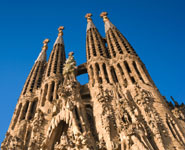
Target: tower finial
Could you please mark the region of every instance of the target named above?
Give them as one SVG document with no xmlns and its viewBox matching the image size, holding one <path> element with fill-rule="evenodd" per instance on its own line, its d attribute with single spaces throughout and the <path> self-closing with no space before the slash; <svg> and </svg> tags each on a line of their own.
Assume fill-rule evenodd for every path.
<svg viewBox="0 0 185 150">
<path fill-rule="evenodd" d="M 58 29 L 59 33 L 58 36 L 62 36 L 63 34 L 64 26 L 60 26 Z"/>
<path fill-rule="evenodd" d="M 92 14 L 91 13 L 87 13 L 85 16 L 85 17 L 87 20 L 87 22 L 92 21 L 92 17 L 91 19 Z"/>
<path fill-rule="evenodd" d="M 45 39 L 43 42 L 44 46 L 43 44 L 42 50 L 47 50 L 48 49 L 48 45 L 47 44 L 51 41 L 49 39 Z"/>
<path fill-rule="evenodd" d="M 100 15 L 100 17 L 102 17 L 104 22 L 105 22 L 109 20 L 107 16 L 109 14 L 106 12 L 102 12 Z"/>
</svg>

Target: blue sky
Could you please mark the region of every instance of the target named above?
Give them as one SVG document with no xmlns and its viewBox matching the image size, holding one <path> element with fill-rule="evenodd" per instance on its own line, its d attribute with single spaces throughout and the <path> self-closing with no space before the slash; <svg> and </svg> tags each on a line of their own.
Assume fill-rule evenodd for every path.
<svg viewBox="0 0 185 150">
<path fill-rule="evenodd" d="M 111 21 L 127 38 L 145 64 L 152 78 L 162 94 L 169 100 L 171 95 L 180 103 L 185 101 L 185 42 L 185 0 L 100 0 L 86 1 L 82 0 L 60 1 L 55 0 L 19 1 L 8 0 L 0 2 L 0 70 L 0 92 L 1 96 L 0 103 L 0 141 L 1 143 L 7 130 L 16 105 L 18 99 L 25 81 L 42 47 L 42 41 L 48 37 L 51 41 L 47 52 L 49 56 L 54 42 L 58 33 L 57 28 L 62 25 L 65 26 L 64 35 L 64 40 L 66 52 L 74 51 L 77 64 L 81 64 L 86 61 L 85 52 L 86 18 L 84 18 L 85 14 L 91 12 L 93 15 L 93 20 L 101 35 L 104 36 L 104 25 L 102 20 L 99 16 L 102 11 L 107 11 Z M 81 83 L 87 82 L 86 77 L 81 76 L 79 79 Z"/>
</svg>

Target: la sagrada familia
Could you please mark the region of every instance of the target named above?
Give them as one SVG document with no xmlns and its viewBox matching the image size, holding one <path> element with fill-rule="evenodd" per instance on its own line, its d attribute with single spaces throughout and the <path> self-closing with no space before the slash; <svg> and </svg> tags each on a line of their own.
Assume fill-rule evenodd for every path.
<svg viewBox="0 0 185 150">
<path fill-rule="evenodd" d="M 175 105 L 169 102 L 162 96 L 152 80 L 145 66 L 127 40 L 122 34 L 110 21 L 105 11 L 100 16 L 102 17 L 105 25 L 105 29 L 106 37 L 104 38 L 100 35 L 91 18 L 91 14 L 86 15 L 87 20 L 86 39 L 86 54 L 87 62 L 77 66 L 72 51 L 66 60 L 63 38 L 63 31 L 64 27 L 59 27 L 59 32 L 48 61 L 46 61 L 46 54 L 48 39 L 44 40 L 42 50 L 34 64 L 24 86 L 18 101 L 8 130 L 5 138 L 1 145 L 1 150 L 185 150 L 185 108 L 183 104 L 179 105 L 174 99 Z M 89 81 L 86 85 L 82 85 L 76 80 L 77 75 L 88 73 Z"/>
</svg>

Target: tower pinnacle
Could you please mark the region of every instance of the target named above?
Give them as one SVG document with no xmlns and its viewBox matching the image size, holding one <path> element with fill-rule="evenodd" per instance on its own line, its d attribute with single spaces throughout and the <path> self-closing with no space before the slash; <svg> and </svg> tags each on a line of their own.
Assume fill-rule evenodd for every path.
<svg viewBox="0 0 185 150">
<path fill-rule="evenodd" d="M 109 14 L 106 12 L 102 12 L 100 15 L 100 17 L 102 17 L 104 22 L 105 22 L 109 20 L 107 16 Z"/>
<path fill-rule="evenodd" d="M 49 39 L 45 39 L 43 42 L 43 45 L 42 50 L 39 55 L 36 61 L 35 62 L 39 61 L 43 61 L 46 60 L 46 50 L 48 49 L 48 45 L 47 44 L 49 43 Z"/>
<path fill-rule="evenodd" d="M 47 50 L 48 49 L 48 45 L 47 44 L 51 41 L 49 39 L 45 39 L 43 42 L 44 46 L 43 44 L 42 50 Z"/>
<path fill-rule="evenodd" d="M 60 26 L 58 29 L 59 33 L 58 36 L 62 36 L 63 34 L 64 26 Z"/>
<path fill-rule="evenodd" d="M 86 32 L 91 28 L 96 28 L 93 22 L 92 21 L 92 17 L 91 19 L 92 14 L 91 13 L 87 13 L 85 17 L 86 18 L 88 23 L 87 26 Z"/>
<path fill-rule="evenodd" d="M 58 32 L 58 36 L 54 44 L 54 47 L 56 44 L 60 44 L 64 45 L 63 39 L 62 35 L 63 37 L 63 34 L 64 26 L 60 26 L 58 29 L 59 33 Z"/>
<path fill-rule="evenodd" d="M 87 20 L 87 22 L 92 21 L 91 16 L 93 15 L 91 13 L 87 13 L 85 16 L 85 17 Z"/>
</svg>

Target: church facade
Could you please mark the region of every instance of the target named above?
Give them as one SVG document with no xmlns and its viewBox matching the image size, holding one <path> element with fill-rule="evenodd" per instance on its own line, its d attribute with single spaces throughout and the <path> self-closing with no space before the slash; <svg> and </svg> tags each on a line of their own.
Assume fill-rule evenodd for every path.
<svg viewBox="0 0 185 150">
<path fill-rule="evenodd" d="M 179 105 L 174 99 L 175 105 L 170 103 L 162 96 L 152 80 L 145 66 L 135 51 L 127 40 L 123 35 L 111 22 L 107 16 L 107 12 L 102 12 L 101 16 L 104 22 L 106 37 L 104 38 L 100 35 L 91 18 L 92 14 L 88 14 L 85 16 L 87 20 L 86 41 L 86 54 L 87 62 L 77 66 L 71 51 L 66 59 L 63 37 L 63 26 L 59 27 L 59 32 L 48 61 L 46 59 L 46 55 L 48 39 L 44 40 L 42 49 L 28 76 L 18 101 L 8 130 L 5 138 L 1 145 L 1 150 L 185 150 L 185 105 Z M 82 86 L 75 77 L 88 72 L 89 82 Z"/>
</svg>

